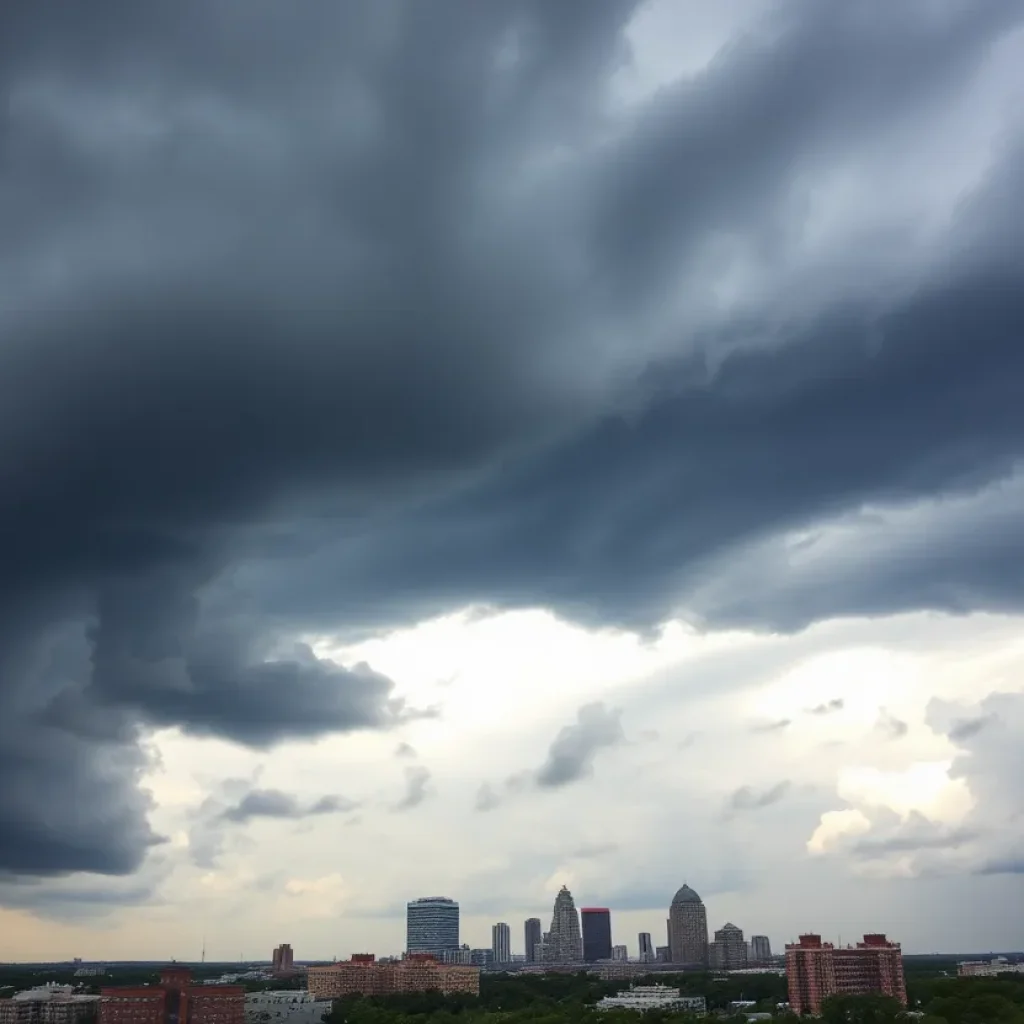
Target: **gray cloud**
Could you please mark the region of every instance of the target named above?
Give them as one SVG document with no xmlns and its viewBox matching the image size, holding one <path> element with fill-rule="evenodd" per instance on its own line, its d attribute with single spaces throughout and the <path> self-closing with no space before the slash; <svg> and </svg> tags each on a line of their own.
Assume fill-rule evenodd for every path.
<svg viewBox="0 0 1024 1024">
<path fill-rule="evenodd" d="M 985 715 L 972 718 L 959 719 L 953 723 L 948 732 L 949 738 L 955 742 L 962 742 L 975 736 L 992 721 L 992 716 Z"/>
<path fill-rule="evenodd" d="M 562 728 L 550 746 L 547 757 L 536 774 L 536 784 L 543 788 L 557 788 L 585 778 L 592 773 L 594 760 L 599 750 L 621 743 L 624 739 L 621 723 L 621 712 L 607 707 L 600 701 L 582 706 L 578 711 L 576 722 Z"/>
<path fill-rule="evenodd" d="M 831 714 L 843 709 L 845 703 L 842 698 L 833 698 L 826 702 L 820 704 L 808 709 L 808 714 L 819 716 Z"/>
<path fill-rule="evenodd" d="M 789 780 L 782 780 L 769 788 L 764 790 L 756 790 L 749 786 L 743 786 L 735 790 L 728 799 L 728 808 L 733 811 L 748 811 L 761 809 L 776 803 L 783 799 L 791 789 L 791 784 Z"/>
<path fill-rule="evenodd" d="M 370 630 L 475 602 L 496 607 L 546 604 L 582 621 L 649 626 L 680 608 L 705 621 L 796 629 L 822 616 L 927 609 L 1021 608 L 1024 549 L 1013 509 L 997 532 L 962 527 L 963 543 L 818 578 L 767 572 L 769 586 L 716 588 L 748 546 L 862 506 L 977 493 L 1010 473 L 1024 446 L 1024 413 L 1016 393 L 1024 315 L 1017 194 L 1021 154 L 1008 144 L 978 192 L 953 212 L 939 271 L 920 265 L 907 288 L 898 267 L 864 298 L 853 245 L 812 259 L 827 272 L 788 306 L 756 292 L 702 319 L 680 314 L 665 296 L 700 297 L 723 238 L 764 274 L 804 252 L 807 204 L 843 161 L 904 134 L 964 91 L 995 44 L 1024 18 L 1015 0 L 953 6 L 937 17 L 879 1 L 857 18 L 843 6 L 793 1 L 720 55 L 707 70 L 612 118 L 603 105 L 610 77 L 623 61 L 632 2 L 433 4 L 361 2 L 285 14 L 263 1 L 247 6 L 244 49 L 207 3 L 185 0 L 163 10 L 100 0 L 57 25 L 37 4 L 0 6 L 5 222 L 0 254 L 0 774 L 13 782 L 0 797 L 0 869 L 31 874 L 133 871 L 158 840 L 148 825 L 140 740 L 148 728 L 172 726 L 265 749 L 282 739 L 393 726 L 419 713 L 394 700 L 392 682 L 365 666 L 343 667 L 293 643 L 309 630 Z M 536 777 L 556 787 L 589 770 L 585 740 L 568 738 Z M 912 236 L 894 221 L 860 242 L 868 266 Z M 495 63 L 512 40 L 517 61 Z"/>
<path fill-rule="evenodd" d="M 779 732 L 787 728 L 791 723 L 791 719 L 784 718 L 769 722 L 756 724 L 751 727 L 751 731 L 755 733 L 768 733 Z"/>
<path fill-rule="evenodd" d="M 417 756 L 415 748 L 407 742 L 404 741 L 399 743 L 394 752 L 396 757 L 401 758 L 413 758 Z"/>
<path fill-rule="evenodd" d="M 879 714 L 875 729 L 887 738 L 893 740 L 899 739 L 907 735 L 909 728 L 908 724 L 883 708 Z"/>
<path fill-rule="evenodd" d="M 431 772 L 424 766 L 410 766 L 405 769 L 405 792 L 403 796 L 396 804 L 394 810 L 399 811 L 410 810 L 420 805 L 427 799 L 431 792 L 430 788 Z"/>
<path fill-rule="evenodd" d="M 966 828 L 945 828 L 921 819 L 887 837 L 863 839 L 855 843 L 852 848 L 853 854 L 868 857 L 881 857 L 896 853 L 910 853 L 926 850 L 946 850 L 958 848 L 976 840 L 980 836 L 977 831 Z"/>
<path fill-rule="evenodd" d="M 296 796 L 275 789 L 257 789 L 248 793 L 236 804 L 224 810 L 220 815 L 223 820 L 236 823 L 243 823 L 259 818 L 298 819 L 348 811 L 357 808 L 357 803 L 337 795 L 326 795 L 307 805 L 302 803 Z"/>
</svg>

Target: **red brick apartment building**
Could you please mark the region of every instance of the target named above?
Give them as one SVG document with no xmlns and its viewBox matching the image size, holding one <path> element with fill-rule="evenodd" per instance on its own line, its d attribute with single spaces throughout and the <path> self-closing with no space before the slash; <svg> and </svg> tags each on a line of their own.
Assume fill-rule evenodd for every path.
<svg viewBox="0 0 1024 1024">
<path fill-rule="evenodd" d="M 889 942 L 884 934 L 868 934 L 855 946 L 838 947 L 822 942 L 819 934 L 800 935 L 798 943 L 786 945 L 786 967 L 790 1003 L 794 1013 L 819 1015 L 823 1001 L 832 995 L 877 994 L 893 997 L 906 1006 L 907 1002 L 900 943 Z"/>
<path fill-rule="evenodd" d="M 354 954 L 350 960 L 323 967 L 310 967 L 307 986 L 311 995 L 318 999 L 336 999 L 348 995 L 380 995 L 437 990 L 447 995 L 456 992 L 479 995 L 480 968 L 463 965 L 443 964 L 428 954 L 413 954 L 398 962 L 377 962 L 371 954 Z"/>
<path fill-rule="evenodd" d="M 154 986 L 102 988 L 100 995 L 99 1024 L 245 1024 L 244 1005 L 245 992 L 243 986 L 225 985 L 193 985 L 190 970 L 182 968 L 167 968 L 161 974 L 159 985 Z"/>
</svg>

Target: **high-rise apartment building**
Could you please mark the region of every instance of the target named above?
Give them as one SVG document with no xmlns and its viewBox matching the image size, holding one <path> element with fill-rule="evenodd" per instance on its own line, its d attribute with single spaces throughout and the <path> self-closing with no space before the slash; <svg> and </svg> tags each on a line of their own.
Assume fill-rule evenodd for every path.
<svg viewBox="0 0 1024 1024">
<path fill-rule="evenodd" d="M 580 909 L 580 916 L 582 933 L 583 959 L 589 963 L 610 959 L 612 955 L 612 941 L 609 909 L 588 907 Z"/>
<path fill-rule="evenodd" d="M 768 937 L 763 935 L 753 935 L 750 941 L 750 960 L 755 964 L 761 965 L 769 963 L 771 959 L 771 945 Z"/>
<path fill-rule="evenodd" d="M 293 954 L 292 947 L 287 943 L 282 943 L 273 950 L 272 959 L 272 968 L 274 972 L 287 972 L 293 970 Z"/>
<path fill-rule="evenodd" d="M 551 928 L 544 938 L 544 955 L 547 962 L 561 964 L 583 962 L 583 953 L 581 931 L 579 917 L 571 892 L 563 884 L 554 901 Z"/>
<path fill-rule="evenodd" d="M 407 904 L 407 952 L 436 954 L 441 958 L 446 951 L 459 949 L 459 906 L 457 902 L 445 897 L 426 897 L 413 900 Z"/>
<path fill-rule="evenodd" d="M 511 931 L 508 923 L 500 922 L 492 926 L 492 944 L 493 962 L 503 964 L 510 963 L 512 959 L 511 948 Z"/>
<path fill-rule="evenodd" d="M 99 1024 L 245 1024 L 245 987 L 232 985 L 191 985 L 191 972 L 186 968 L 170 967 L 162 970 L 159 986 L 127 987 L 109 987 L 100 989 Z"/>
<path fill-rule="evenodd" d="M 727 923 L 722 929 L 716 930 L 713 942 L 710 949 L 710 963 L 712 967 L 721 970 L 733 970 L 746 968 L 748 963 L 747 947 L 742 930 L 732 923 Z"/>
<path fill-rule="evenodd" d="M 708 962 L 708 934 L 706 910 L 700 896 L 685 883 L 675 894 L 670 907 L 668 925 L 671 963 L 706 966 Z"/>
<path fill-rule="evenodd" d="M 383 995 L 434 990 L 447 994 L 458 992 L 479 995 L 480 968 L 459 964 L 444 964 L 428 954 L 413 954 L 398 962 L 376 962 L 372 956 L 362 956 L 327 966 L 309 968 L 308 990 L 316 999 L 335 999 L 350 995 Z"/>
<path fill-rule="evenodd" d="M 536 918 L 529 918 L 524 923 L 525 958 L 527 962 L 534 962 L 538 961 L 537 946 L 542 942 L 542 927 L 540 919 Z"/>
<path fill-rule="evenodd" d="M 786 945 L 786 969 L 791 1007 L 796 1014 L 819 1014 L 824 1001 L 832 995 L 863 994 L 878 994 L 890 996 L 906 1007 L 907 1001 L 900 944 L 888 941 L 884 934 L 869 934 L 855 946 L 837 947 L 821 941 L 820 935 L 806 934 L 799 937 L 798 943 Z"/>
<path fill-rule="evenodd" d="M 639 960 L 643 963 L 651 963 L 656 961 L 656 951 L 653 943 L 651 934 L 646 932 L 639 932 L 638 939 Z"/>
<path fill-rule="evenodd" d="M 611 952 L 611 960 L 617 963 L 624 963 L 628 962 L 628 950 L 626 945 L 622 944 L 612 945 Z"/>
</svg>

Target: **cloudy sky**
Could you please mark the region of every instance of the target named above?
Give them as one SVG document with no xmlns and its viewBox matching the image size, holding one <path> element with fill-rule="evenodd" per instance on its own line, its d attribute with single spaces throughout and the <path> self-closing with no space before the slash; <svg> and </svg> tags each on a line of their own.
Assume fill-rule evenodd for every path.
<svg viewBox="0 0 1024 1024">
<path fill-rule="evenodd" d="M 405 900 L 442 893 L 462 902 L 465 941 L 485 945 L 493 922 L 543 916 L 563 881 L 583 904 L 611 906 L 616 942 L 662 934 L 670 895 L 685 881 L 703 894 L 713 928 L 730 920 L 779 944 L 808 928 L 836 937 L 884 929 L 914 951 L 1021 948 L 1024 862 L 1024 213 L 1024 6 L 1017 0 L 536 0 L 314 3 L 102 0 L 55 9 L 41 1 L 0 6 L 0 959 L 199 957 L 269 957 L 272 944 L 290 940 L 299 959 L 402 949 Z"/>
</svg>

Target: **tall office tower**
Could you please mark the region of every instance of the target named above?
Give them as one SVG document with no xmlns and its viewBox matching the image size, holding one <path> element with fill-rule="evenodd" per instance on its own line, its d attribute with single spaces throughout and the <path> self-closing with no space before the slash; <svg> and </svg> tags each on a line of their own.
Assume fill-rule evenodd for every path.
<svg viewBox="0 0 1024 1024">
<path fill-rule="evenodd" d="M 655 962 L 656 958 L 656 951 L 652 941 L 652 937 L 650 933 L 644 932 L 640 932 L 638 938 L 639 960 L 643 963 L 648 963 Z"/>
<path fill-rule="evenodd" d="M 832 995 L 861 994 L 878 994 L 890 996 L 906 1007 L 907 1001 L 900 943 L 889 942 L 884 934 L 867 934 L 858 945 L 835 948 L 832 943 L 823 943 L 819 934 L 800 935 L 798 944 L 786 944 L 786 970 L 791 1008 L 795 1013 L 819 1015 L 823 1001 Z"/>
<path fill-rule="evenodd" d="M 524 923 L 525 958 L 527 962 L 535 962 L 538 958 L 536 948 L 542 939 L 542 929 L 540 919 L 534 918 L 529 918 Z"/>
<path fill-rule="evenodd" d="M 273 950 L 272 958 L 273 972 L 284 972 L 292 970 L 293 966 L 293 954 L 292 947 L 287 943 L 282 943 Z"/>
<path fill-rule="evenodd" d="M 583 959 L 589 963 L 610 959 L 612 955 L 612 942 L 609 908 L 581 908 L 580 913 L 582 931 Z"/>
<path fill-rule="evenodd" d="M 545 958 L 548 962 L 561 964 L 582 962 L 583 956 L 582 941 L 579 917 L 572 895 L 564 884 L 556 897 L 554 902 L 551 927 L 545 938 Z"/>
<path fill-rule="evenodd" d="M 771 945 L 768 937 L 763 935 L 755 935 L 751 937 L 750 946 L 750 959 L 756 964 L 765 964 L 770 962 L 771 958 Z"/>
<path fill-rule="evenodd" d="M 721 970 L 733 970 L 746 968 L 748 964 L 746 943 L 744 939 L 743 931 L 731 923 L 727 923 L 723 928 L 715 931 L 714 941 L 711 945 L 710 954 L 710 962 L 712 967 Z"/>
<path fill-rule="evenodd" d="M 424 897 L 407 903 L 407 953 L 430 953 L 441 955 L 447 950 L 459 949 L 459 906 L 456 901 L 443 897 Z"/>
<path fill-rule="evenodd" d="M 493 962 L 502 964 L 510 963 L 512 959 L 511 950 L 511 933 L 509 925 L 503 921 L 492 926 L 492 942 Z"/>
<path fill-rule="evenodd" d="M 672 901 L 669 912 L 669 943 L 672 963 L 706 966 L 708 961 L 708 936 L 706 911 L 700 896 L 685 883 L 676 893 Z"/>
</svg>

